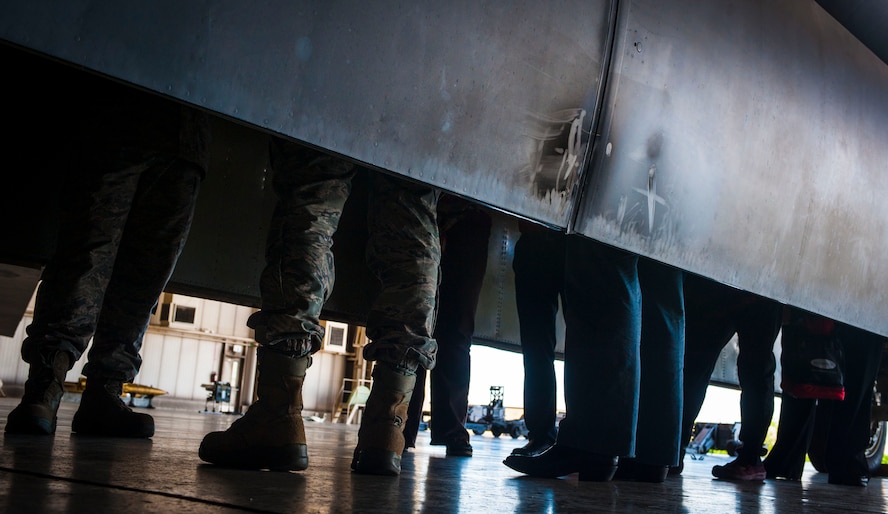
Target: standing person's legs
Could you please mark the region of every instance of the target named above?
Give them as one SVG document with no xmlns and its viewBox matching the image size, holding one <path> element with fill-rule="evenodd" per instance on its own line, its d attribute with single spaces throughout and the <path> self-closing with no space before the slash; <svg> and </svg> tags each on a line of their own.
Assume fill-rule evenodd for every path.
<svg viewBox="0 0 888 514">
<path fill-rule="evenodd" d="M 100 160 L 86 162 L 70 173 L 61 210 L 61 223 L 55 252 L 43 275 L 37 295 L 33 322 L 27 329 L 28 337 L 24 340 L 21 351 L 24 361 L 31 365 L 21 404 L 10 413 L 5 431 L 15 433 L 54 434 L 56 426 L 56 414 L 64 389 L 63 383 L 67 372 L 82 355 L 95 331 L 98 318 L 138 181 L 144 166 L 114 167 L 115 161 Z"/>
<path fill-rule="evenodd" d="M 641 364 L 641 377 L 636 442 L 636 479 L 662 483 L 669 467 L 678 464 L 682 415 L 682 397 L 685 333 L 685 319 L 682 271 L 644 258 L 639 258 L 638 271 L 642 297 Z"/>
<path fill-rule="evenodd" d="M 735 333 L 735 322 L 733 312 L 735 294 L 725 286 L 698 276 L 686 274 L 684 284 L 685 310 L 686 314 L 685 335 L 685 350 L 683 380 L 683 399 L 682 430 L 680 438 L 682 453 L 689 443 L 697 417 L 703 404 L 711 376 L 722 350 Z M 683 465 L 680 461 L 676 470 L 680 473 Z"/>
<path fill-rule="evenodd" d="M 126 382 L 132 380 L 140 368 L 141 360 L 139 353 L 143 337 L 158 298 L 169 280 L 189 233 L 201 177 L 200 169 L 184 161 L 172 158 L 154 158 L 140 180 L 117 256 L 117 264 L 107 288 L 88 362 L 84 368 L 84 375 Z"/>
<path fill-rule="evenodd" d="M 262 309 L 247 320 L 259 344 L 258 359 L 257 401 L 226 431 L 207 434 L 201 444 L 199 454 L 202 460 L 220 465 L 254 469 L 302 470 L 308 467 L 308 456 L 302 416 L 302 385 L 312 354 L 320 349 L 324 332 L 319 321 L 321 310 L 335 282 L 331 240 L 350 192 L 353 164 L 292 142 L 274 138 L 270 144 L 271 165 L 274 170 L 273 184 L 279 199 L 270 225 L 266 249 L 266 265 L 260 280 Z"/>
<path fill-rule="evenodd" d="M 81 434 L 111 436 L 150 437 L 155 430 L 150 415 L 133 413 L 120 399 L 123 384 L 134 379 L 141 365 L 140 351 L 143 337 L 158 298 L 169 279 L 188 236 L 202 173 L 201 169 L 178 158 L 155 156 L 145 157 L 149 167 L 142 173 L 120 244 L 113 273 L 107 287 L 89 357 L 83 373 L 88 379 L 80 407 L 74 417 L 73 430 Z"/>
<path fill-rule="evenodd" d="M 567 414 L 560 424 L 556 445 L 536 456 L 510 455 L 505 461 L 506 466 L 533 476 L 556 477 L 579 471 L 581 480 L 608 481 L 616 471 L 618 456 L 634 456 L 638 410 L 640 370 L 641 298 L 637 269 L 638 256 L 577 236 L 569 236 L 566 242 L 565 276 L 566 304 L 565 391 Z"/>
<path fill-rule="evenodd" d="M 467 413 L 471 366 L 470 351 L 474 329 L 476 312 L 487 264 L 491 219 L 487 212 L 476 209 L 470 209 L 458 215 L 458 220 L 447 228 L 441 239 L 444 243 L 441 265 L 441 282 L 438 293 L 437 314 L 434 337 L 438 344 L 438 352 L 435 369 L 431 373 L 431 445 L 447 445 L 447 456 L 472 456 L 472 450 L 465 425 Z"/>
<path fill-rule="evenodd" d="M 634 455 L 637 423 L 640 380 L 641 292 L 638 279 L 636 255 L 579 237 L 568 237 L 566 244 L 565 288 L 567 297 L 566 322 L 567 326 L 565 356 L 565 393 L 567 413 L 559 428 L 558 444 L 602 455 L 623 456 Z"/>
<path fill-rule="evenodd" d="M 96 330 L 97 320 L 104 301 L 105 291 L 111 278 L 118 251 L 140 175 L 147 168 L 147 163 L 141 162 L 114 171 L 106 161 L 94 163 L 82 174 L 73 171 L 62 208 L 61 222 L 56 250 L 43 275 L 35 307 L 34 321 L 28 328 L 28 338 L 24 341 L 22 352 L 26 362 L 38 351 L 51 348 L 72 354 L 72 363 L 80 358 Z"/>
<path fill-rule="evenodd" d="M 881 336 L 843 324 L 838 324 L 836 330 L 837 335 L 842 343 L 844 353 L 845 399 L 841 401 L 832 401 L 833 405 L 827 442 L 826 463 L 829 474 L 829 482 L 833 484 L 859 486 L 866 485 L 870 475 L 865 453 L 870 437 L 871 407 L 873 403 L 874 385 L 880 366 L 883 346 L 885 339 Z"/>
<path fill-rule="evenodd" d="M 257 343 L 283 350 L 278 344 L 288 341 L 286 351 L 307 355 L 319 350 L 323 340 L 324 329 L 320 324 L 321 310 L 334 285 L 335 271 L 332 251 L 333 239 L 345 203 L 350 193 L 354 167 L 351 163 L 295 143 L 273 138 L 270 144 L 270 164 L 274 172 L 272 180 L 278 200 L 269 228 L 266 250 L 266 265 L 260 278 L 262 309 L 251 317 L 247 324 L 255 330 Z"/>
<path fill-rule="evenodd" d="M 800 480 L 802 475 L 808 448 L 812 439 L 816 400 L 808 399 L 800 399 L 784 394 L 782 398 L 776 441 L 763 463 L 767 478 L 780 478 L 792 480 Z"/>
<path fill-rule="evenodd" d="M 368 318 L 367 334 L 371 342 L 363 349 L 366 360 L 377 361 L 373 372 L 374 382 L 366 406 L 352 463 L 352 470 L 363 474 L 396 475 L 400 473 L 400 462 L 405 443 L 402 431 L 415 381 L 415 372 L 418 367 L 433 369 L 438 346 L 432 337 L 441 257 L 436 208 L 439 192 L 433 188 L 381 174 L 373 176 L 372 192 L 369 205 L 369 236 L 367 252 L 368 263 L 381 282 L 382 290 L 374 302 Z"/>
<path fill-rule="evenodd" d="M 739 351 L 737 366 L 741 394 L 740 407 L 742 424 L 739 438 L 743 444 L 738 450 L 736 459 L 725 465 L 717 465 L 712 468 L 713 476 L 728 480 L 763 481 L 766 477 L 766 470 L 761 461 L 761 451 L 773 414 L 774 392 L 774 377 L 776 370 L 776 360 L 773 354 L 773 345 L 781 326 L 782 318 L 782 304 L 744 293 L 731 308 L 739 311 L 735 316 L 738 338 Z"/>
<path fill-rule="evenodd" d="M 774 379 L 776 371 L 776 359 L 773 352 L 774 343 L 781 327 L 783 306 L 776 302 L 758 297 L 739 315 L 737 327 L 739 350 L 737 366 L 741 393 L 740 406 L 742 426 L 739 436 L 744 445 L 738 450 L 738 460 L 744 464 L 756 464 L 760 462 L 761 452 L 768 429 L 772 420 L 774 408 Z"/>
<path fill-rule="evenodd" d="M 557 409 L 555 368 L 556 320 L 559 308 L 559 298 L 563 298 L 564 260 L 564 246 L 565 236 L 558 231 L 523 232 L 515 246 L 513 264 L 515 283 L 515 292 L 524 367 L 524 410 L 529 442 L 524 448 L 514 450 L 513 454 L 534 454 L 553 445 L 558 434 L 555 422 Z"/>
</svg>

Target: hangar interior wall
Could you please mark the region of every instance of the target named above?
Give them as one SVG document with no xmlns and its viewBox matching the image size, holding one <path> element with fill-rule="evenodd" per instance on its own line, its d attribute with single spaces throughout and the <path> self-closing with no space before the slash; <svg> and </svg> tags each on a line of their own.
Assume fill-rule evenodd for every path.
<svg viewBox="0 0 888 514">
<path fill-rule="evenodd" d="M 211 373 L 216 372 L 218 381 L 244 382 L 244 397 L 239 402 L 249 403 L 255 371 L 255 348 L 250 329 L 246 325 L 246 319 L 255 309 L 222 302 L 165 293 L 161 298 L 161 307 L 166 299 L 176 306 L 194 307 L 194 323 L 173 322 L 168 326 L 160 326 L 156 314 L 145 336 L 141 353 L 143 360 L 141 370 L 132 383 L 162 389 L 169 394 L 154 399 L 155 405 L 172 400 L 176 405 L 203 408 L 209 393 L 204 384 L 209 384 Z M 314 355 L 312 371 L 307 378 L 303 393 L 306 413 L 330 413 L 336 408 L 338 394 L 342 385 L 349 354 L 321 351 Z M 20 354 L 21 345 L 26 335 L 25 329 L 33 320 L 34 297 L 12 337 L 0 336 L 0 379 L 5 390 L 23 387 L 28 375 L 28 364 L 23 361 Z M 89 355 L 85 354 L 68 373 L 66 381 L 77 382 Z M 231 375 L 233 361 L 238 361 L 237 378 Z M 237 400 L 233 390 L 232 408 Z"/>
</svg>

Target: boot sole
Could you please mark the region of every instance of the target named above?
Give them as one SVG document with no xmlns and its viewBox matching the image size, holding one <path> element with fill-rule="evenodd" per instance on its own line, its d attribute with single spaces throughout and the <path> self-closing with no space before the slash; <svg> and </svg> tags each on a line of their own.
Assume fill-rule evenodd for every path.
<svg viewBox="0 0 888 514">
<path fill-rule="evenodd" d="M 91 421 L 85 421 L 76 414 L 72 422 L 72 432 L 80 436 L 103 437 L 128 438 L 151 438 L 155 432 L 155 425 L 150 425 L 119 427 L 113 429 L 101 424 L 97 425 Z"/>
<path fill-rule="evenodd" d="M 22 404 L 18 406 L 9 413 L 5 430 L 6 433 L 14 434 L 33 435 L 54 435 L 56 431 L 57 419 L 55 412 L 37 405 Z M 47 416 L 48 412 L 52 417 Z"/>
<path fill-rule="evenodd" d="M 8 420 L 4 431 L 9 434 L 34 435 L 54 435 L 56 429 L 55 422 L 51 422 L 44 418 L 33 417 L 26 419 L 15 418 Z"/>
<path fill-rule="evenodd" d="M 508 456 L 503 462 L 509 468 L 531 476 L 543 478 L 556 478 L 579 472 L 578 481 L 587 481 L 606 482 L 612 480 L 617 470 L 617 465 L 585 461 L 580 459 L 575 459 L 569 454 L 553 458 L 548 458 L 545 453 L 532 457 L 527 457 L 512 455 Z"/>
<path fill-rule="evenodd" d="M 301 471 L 307 469 L 309 462 L 306 444 L 295 444 L 282 447 L 255 447 L 244 450 L 246 454 L 238 455 L 236 451 L 230 451 L 223 455 L 214 455 L 215 451 L 208 449 L 202 445 L 199 450 L 199 457 L 204 461 L 218 466 L 241 469 L 251 469 L 256 470 L 267 469 L 273 471 Z"/>
<path fill-rule="evenodd" d="M 79 436 L 94 437 L 128 438 L 132 439 L 141 438 L 151 438 L 154 434 L 154 428 L 140 430 L 126 431 L 110 431 L 106 429 L 82 428 L 78 429 L 72 428 L 72 432 Z"/>
<path fill-rule="evenodd" d="M 366 449 L 356 449 L 352 463 L 350 468 L 355 472 L 361 474 L 392 476 L 396 476 L 400 474 L 401 468 L 400 464 L 401 460 L 401 456 L 390 450 L 370 448 Z"/>
</svg>

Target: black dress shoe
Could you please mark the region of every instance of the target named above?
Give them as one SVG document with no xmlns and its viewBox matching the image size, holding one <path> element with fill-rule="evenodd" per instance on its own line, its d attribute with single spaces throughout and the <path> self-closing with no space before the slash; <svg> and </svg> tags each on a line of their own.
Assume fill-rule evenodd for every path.
<svg viewBox="0 0 888 514">
<path fill-rule="evenodd" d="M 545 451 L 556 443 L 554 440 L 548 439 L 536 440 L 538 439 L 530 439 L 526 445 L 522 447 L 514 449 L 511 453 L 511 455 L 524 456 L 532 456 L 537 455 Z"/>
<path fill-rule="evenodd" d="M 859 476 L 855 474 L 834 473 L 830 473 L 828 479 L 828 484 L 861 487 L 867 487 L 869 478 L 866 476 Z"/>
<path fill-rule="evenodd" d="M 684 465 L 684 459 L 687 451 L 683 448 L 680 452 L 680 456 L 679 461 L 677 466 L 670 466 L 668 472 L 668 476 L 676 476 L 680 475 L 683 471 Z"/>
<path fill-rule="evenodd" d="M 796 476 L 789 473 L 766 471 L 766 479 L 771 480 L 799 481 L 801 480 L 801 476 Z"/>
<path fill-rule="evenodd" d="M 763 464 L 766 470 L 766 479 L 771 480 L 801 481 L 802 469 L 800 468 L 790 472 L 788 469 L 779 469 L 772 461 L 765 460 Z"/>
<path fill-rule="evenodd" d="M 632 480 L 641 482 L 656 483 L 660 483 L 664 482 L 670 468 L 666 465 L 653 465 L 640 462 L 633 458 L 620 458 L 617 470 L 613 478 L 615 480 Z"/>
<path fill-rule="evenodd" d="M 618 457 L 606 456 L 572 448 L 565 447 L 556 443 L 545 451 L 534 456 L 511 455 L 504 460 L 504 464 L 512 469 L 531 476 L 549 478 L 555 478 L 579 472 L 579 481 L 610 481 L 617 468 Z"/>
<path fill-rule="evenodd" d="M 454 440 L 446 443 L 446 456 L 453 457 L 472 457 L 473 453 L 473 447 L 467 442 L 459 440 Z"/>
</svg>

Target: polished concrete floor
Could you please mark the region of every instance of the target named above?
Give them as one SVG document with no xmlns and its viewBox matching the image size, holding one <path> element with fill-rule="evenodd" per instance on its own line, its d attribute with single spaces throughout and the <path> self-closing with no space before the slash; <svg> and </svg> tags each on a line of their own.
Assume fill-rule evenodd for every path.
<svg viewBox="0 0 888 514">
<path fill-rule="evenodd" d="M 882 479 L 873 479 L 867 489 L 828 485 L 825 476 L 809 470 L 801 482 L 732 483 L 711 479 L 711 466 L 728 461 L 728 456 L 708 455 L 702 460 L 686 459 L 684 476 L 667 479 L 663 485 L 626 482 L 580 483 L 575 475 L 560 479 L 537 479 L 524 477 L 501 464 L 502 459 L 525 440 L 473 435 L 474 458 L 445 458 L 443 448 L 428 446 L 428 432 L 421 432 L 417 448 L 405 454 L 401 477 L 378 477 L 351 474 L 349 466 L 358 431 L 355 426 L 314 422 L 307 425 L 311 464 L 306 472 L 280 473 L 222 469 L 202 464 L 196 453 L 204 433 L 225 428 L 235 416 L 162 408 L 152 409 L 158 428 L 153 440 L 118 440 L 72 436 L 69 428 L 76 404 L 62 403 L 58 433 L 53 437 L 4 435 L 0 457 L 0 512 L 109 512 L 114 513 L 165 512 L 432 512 L 437 513 L 476 512 L 628 512 L 783 513 L 888 512 L 888 495 Z M 5 425 L 6 416 L 18 400 L 4 397 L 0 401 L 0 425 Z"/>
</svg>

